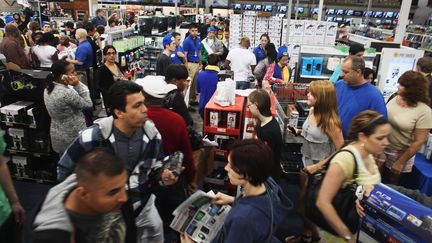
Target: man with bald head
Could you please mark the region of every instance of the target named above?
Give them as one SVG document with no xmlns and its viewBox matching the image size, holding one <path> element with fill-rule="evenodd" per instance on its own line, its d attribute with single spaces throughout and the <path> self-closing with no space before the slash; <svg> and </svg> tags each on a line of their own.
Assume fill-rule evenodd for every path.
<svg viewBox="0 0 432 243">
<path fill-rule="evenodd" d="M 253 71 L 256 65 L 256 60 L 255 56 L 249 48 L 250 46 L 250 39 L 247 37 L 242 37 L 240 43 L 240 47 L 230 50 L 227 57 L 225 61 L 225 69 L 234 71 L 234 81 L 236 81 L 236 89 L 245 89 L 249 88 L 248 76 L 252 76 Z"/>
</svg>

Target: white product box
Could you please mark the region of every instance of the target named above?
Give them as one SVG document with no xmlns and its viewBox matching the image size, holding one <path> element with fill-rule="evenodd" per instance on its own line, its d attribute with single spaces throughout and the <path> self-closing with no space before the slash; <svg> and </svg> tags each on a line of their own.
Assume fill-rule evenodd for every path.
<svg viewBox="0 0 432 243">
<path fill-rule="evenodd" d="M 27 114 L 29 122 L 29 126 L 33 128 L 36 128 L 36 123 L 34 114 L 33 110 L 34 112 L 34 108 L 30 108 L 32 109 L 27 110 Z"/>
<path fill-rule="evenodd" d="M 30 178 L 30 175 L 27 174 L 26 170 L 28 166 L 28 162 L 26 157 L 18 156 L 12 156 L 12 162 L 16 167 L 16 171 L 15 176 L 19 178 Z"/>
<path fill-rule="evenodd" d="M 215 111 L 210 111 L 210 116 L 209 118 L 210 122 L 210 126 L 213 127 L 218 127 L 219 120 L 220 116 L 219 118 L 219 112 Z"/>
<path fill-rule="evenodd" d="M 326 27 L 326 37 L 336 37 L 338 24 L 334 22 L 327 22 Z"/>
<path fill-rule="evenodd" d="M 335 37 L 326 37 L 325 40 L 324 45 L 329 46 L 334 46 L 335 44 Z"/>
<path fill-rule="evenodd" d="M 26 151 L 27 149 L 25 146 L 24 138 L 25 136 L 24 129 L 16 128 L 9 128 L 7 131 L 9 136 L 11 137 L 11 149 L 17 150 L 21 150 Z"/>
<path fill-rule="evenodd" d="M 293 25 L 294 29 L 293 32 L 293 36 L 302 37 L 304 34 L 304 21 L 299 20 L 297 21 L 292 21 L 294 26 Z"/>
<path fill-rule="evenodd" d="M 234 112 L 228 112 L 227 117 L 227 128 L 234 129 L 236 128 L 236 113 Z"/>
<path fill-rule="evenodd" d="M 305 21 L 304 24 L 305 24 L 304 31 L 304 36 L 307 37 L 313 37 L 315 36 L 316 26 L 316 21 Z"/>
<path fill-rule="evenodd" d="M 327 23 L 323 21 L 317 21 L 316 24 L 315 36 L 318 37 L 322 37 L 324 38 L 326 34 L 326 31 Z"/>
</svg>

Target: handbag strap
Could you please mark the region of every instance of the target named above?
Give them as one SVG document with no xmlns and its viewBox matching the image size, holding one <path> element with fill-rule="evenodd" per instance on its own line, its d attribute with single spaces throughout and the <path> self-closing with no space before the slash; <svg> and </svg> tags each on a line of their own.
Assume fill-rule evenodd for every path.
<svg viewBox="0 0 432 243">
<path fill-rule="evenodd" d="M 355 155 L 351 150 L 347 149 L 341 149 L 335 153 L 328 159 L 328 163 L 325 166 L 325 170 L 326 172 L 328 168 L 332 159 L 338 154 L 341 152 L 347 152 L 351 154 L 353 156 L 354 160 L 354 168 L 352 178 L 354 180 L 353 184 L 356 186 L 357 185 L 356 180 L 358 176 L 359 172 L 358 171 L 358 167 L 357 160 Z"/>
</svg>

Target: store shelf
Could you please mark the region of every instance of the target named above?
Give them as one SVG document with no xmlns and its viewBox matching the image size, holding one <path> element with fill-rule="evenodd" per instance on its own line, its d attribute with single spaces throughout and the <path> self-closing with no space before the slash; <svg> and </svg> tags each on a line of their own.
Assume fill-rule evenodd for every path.
<svg viewBox="0 0 432 243">
<path fill-rule="evenodd" d="M 228 156 L 228 151 L 224 150 L 220 150 L 216 149 L 215 151 L 215 155 L 227 158 Z"/>
<path fill-rule="evenodd" d="M 330 75 L 323 75 L 319 76 L 315 75 L 300 75 L 301 78 L 317 79 L 328 79 L 332 76 Z"/>
<path fill-rule="evenodd" d="M 50 156 L 52 156 L 52 154 L 48 153 L 41 153 L 26 151 L 11 149 L 7 149 L 7 152 L 12 155 L 19 154 L 24 154 L 31 155 L 35 157 Z"/>
<path fill-rule="evenodd" d="M 26 181 L 30 181 L 42 184 L 48 183 L 46 184 L 53 184 L 57 182 L 55 180 L 41 179 L 31 178 L 23 177 L 19 177 L 13 176 L 11 177 L 15 180 Z"/>
<path fill-rule="evenodd" d="M 23 126 L 36 129 L 37 128 L 35 124 L 19 123 L 13 122 L 9 122 L 1 121 L 2 124 L 3 122 L 6 126 L 11 127 L 18 125 L 19 126 Z"/>
<path fill-rule="evenodd" d="M 240 134 L 240 129 L 237 128 L 235 129 L 228 128 L 218 127 L 205 126 L 204 129 L 206 133 L 211 133 L 224 135 L 239 136 Z"/>
</svg>

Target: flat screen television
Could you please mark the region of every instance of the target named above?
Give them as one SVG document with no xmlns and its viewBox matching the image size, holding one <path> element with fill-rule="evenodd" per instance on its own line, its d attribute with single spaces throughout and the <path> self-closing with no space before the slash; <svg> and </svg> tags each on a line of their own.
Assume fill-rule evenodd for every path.
<svg viewBox="0 0 432 243">
<path fill-rule="evenodd" d="M 234 4 L 233 9 L 236 10 L 241 10 L 242 6 L 241 8 L 241 4 Z"/>
<path fill-rule="evenodd" d="M 252 10 L 252 5 L 250 4 L 244 4 L 243 7 L 244 10 Z"/>
<path fill-rule="evenodd" d="M 282 13 L 275 14 L 277 15 L 275 16 L 279 17 L 283 18 L 286 17 L 286 14 Z"/>
<path fill-rule="evenodd" d="M 345 13 L 345 15 L 349 16 L 353 16 L 354 12 L 354 10 L 346 10 Z"/>
<path fill-rule="evenodd" d="M 382 23 L 382 20 L 380 19 L 378 19 L 374 22 L 379 25 L 380 24 Z"/>
<path fill-rule="evenodd" d="M 262 5 L 254 5 L 254 10 L 257 11 L 262 11 L 263 7 Z"/>
<path fill-rule="evenodd" d="M 397 20 L 399 18 L 399 14 L 401 13 L 397 12 L 396 15 Z"/>
<path fill-rule="evenodd" d="M 327 15 L 334 15 L 335 13 L 335 9 L 327 9 L 326 12 Z"/>
<path fill-rule="evenodd" d="M 316 14 L 317 15 L 319 11 L 319 8 L 311 8 L 311 14 L 314 15 Z"/>
<path fill-rule="evenodd" d="M 392 19 L 394 16 L 394 12 L 385 12 L 384 14 L 384 18 Z"/>
<path fill-rule="evenodd" d="M 381 11 L 376 11 L 374 15 L 375 18 L 382 18 L 383 16 L 383 12 Z"/>
<path fill-rule="evenodd" d="M 302 7 L 298 7 L 297 12 L 297 13 L 302 14 L 304 13 L 304 8 Z"/>
<path fill-rule="evenodd" d="M 281 13 L 286 13 L 287 11 L 287 6 L 283 5 L 279 6 L 278 7 L 278 12 Z"/>
<path fill-rule="evenodd" d="M 326 21 L 332 22 L 334 19 L 335 18 L 331 16 L 327 16 L 329 17 L 326 17 Z"/>
<path fill-rule="evenodd" d="M 265 4 L 264 11 L 268 12 L 272 12 L 273 6 L 271 5 L 266 5 Z"/>
<path fill-rule="evenodd" d="M 336 17 L 333 19 L 337 22 L 342 22 L 343 20 L 343 18 L 341 17 Z"/>
<path fill-rule="evenodd" d="M 159 33 L 164 32 L 168 30 L 168 18 L 166 17 L 157 17 L 156 20 L 158 24 L 157 23 L 158 27 L 158 31 Z"/>
<path fill-rule="evenodd" d="M 141 17 L 141 15 L 138 19 L 138 33 L 141 35 L 150 35 L 152 34 L 153 24 L 153 19 L 150 17 Z"/>
<path fill-rule="evenodd" d="M 363 16 L 363 11 L 355 10 L 354 9 L 353 16 L 359 17 Z"/>
<path fill-rule="evenodd" d="M 335 11 L 335 14 L 338 15 L 344 15 L 344 10 L 343 9 L 339 9 Z"/>
</svg>

